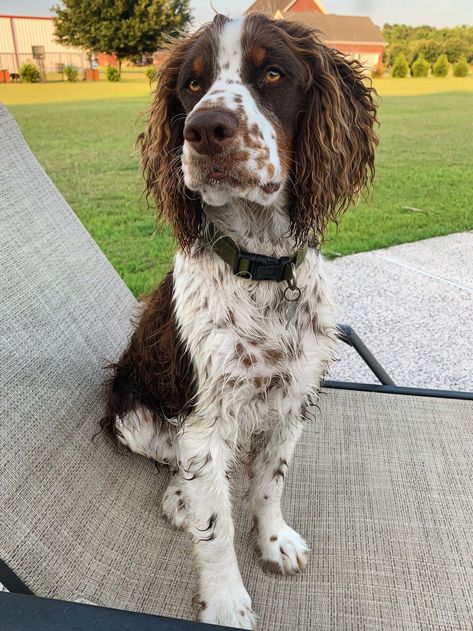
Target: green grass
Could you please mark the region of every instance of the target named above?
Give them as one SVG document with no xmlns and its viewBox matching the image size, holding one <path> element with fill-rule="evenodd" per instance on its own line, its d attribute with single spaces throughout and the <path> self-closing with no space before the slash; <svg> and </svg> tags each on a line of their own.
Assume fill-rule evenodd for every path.
<svg viewBox="0 0 473 631">
<path fill-rule="evenodd" d="M 143 185 L 133 143 L 142 125 L 140 114 L 147 109 L 146 89 L 142 97 L 10 106 L 36 156 L 135 295 L 151 290 L 171 265 L 173 245 L 168 227 L 160 226 L 155 235 L 153 217 L 141 197 Z M 473 92 L 402 97 L 386 96 L 380 108 L 381 140 L 377 163 L 378 176 L 373 197 L 347 213 L 341 221 L 339 231 L 331 230 L 325 249 L 327 255 L 346 254 L 473 228 L 472 192 L 473 154 L 471 147 L 473 132 Z M 424 212 L 404 211 L 403 206 L 419 208 Z"/>
</svg>

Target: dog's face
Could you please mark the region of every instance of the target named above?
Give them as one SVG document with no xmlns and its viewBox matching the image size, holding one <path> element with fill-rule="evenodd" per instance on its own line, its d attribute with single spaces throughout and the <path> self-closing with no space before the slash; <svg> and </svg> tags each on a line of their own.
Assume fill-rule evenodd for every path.
<svg viewBox="0 0 473 631">
<path fill-rule="evenodd" d="M 178 78 L 178 97 L 187 116 L 184 128 L 184 141 L 182 159 L 185 184 L 192 191 L 198 192 L 208 204 L 218 206 L 230 202 L 235 197 L 247 199 L 265 206 L 274 203 L 287 182 L 292 164 L 293 146 L 298 117 L 305 105 L 303 64 L 278 35 L 278 29 L 274 23 L 268 22 L 263 29 L 255 30 L 251 20 L 220 21 L 217 34 L 215 26 L 207 30 L 188 52 Z"/>
<path fill-rule="evenodd" d="M 363 188 L 374 171 L 374 149 L 378 140 L 373 129 L 376 118 L 372 89 L 364 83 L 360 64 L 323 45 L 313 31 L 297 23 L 270 19 L 262 15 L 254 14 L 240 20 L 229 20 L 220 15 L 189 38 L 176 42 L 162 68 L 148 125 L 142 137 L 142 153 L 149 191 L 156 197 L 160 211 L 173 224 L 175 235 L 183 248 L 191 246 L 198 236 L 202 219 L 201 202 L 220 207 L 238 197 L 265 207 L 286 200 L 293 235 L 302 240 L 310 228 L 322 235 L 329 219 L 349 204 Z"/>
</svg>

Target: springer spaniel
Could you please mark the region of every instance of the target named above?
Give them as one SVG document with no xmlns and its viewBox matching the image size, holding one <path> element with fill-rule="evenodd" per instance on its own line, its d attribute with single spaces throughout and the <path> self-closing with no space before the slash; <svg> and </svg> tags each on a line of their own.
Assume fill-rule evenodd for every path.
<svg viewBox="0 0 473 631">
<path fill-rule="evenodd" d="M 163 500 L 163 511 L 170 523 L 192 534 L 199 577 L 199 620 L 253 630 L 256 618 L 240 574 L 234 548 L 229 472 L 237 459 L 248 458 L 250 472 L 249 507 L 253 520 L 257 547 L 264 571 L 285 575 L 301 571 L 307 563 L 308 548 L 303 538 L 287 524 L 279 508 L 284 479 L 310 406 L 316 402 L 320 380 L 327 371 L 334 352 L 337 332 L 322 259 L 316 247 L 329 221 L 350 204 L 374 176 L 376 106 L 373 89 L 364 81 L 362 65 L 323 45 L 316 32 L 300 24 L 253 14 L 233 21 L 221 15 L 189 37 L 174 43 L 163 65 L 146 129 L 140 138 L 147 187 L 164 218 L 171 223 L 178 246 L 173 268 L 149 299 L 124 354 L 114 366 L 109 386 L 108 408 L 101 424 L 132 450 L 169 466 L 173 474 Z"/>
</svg>

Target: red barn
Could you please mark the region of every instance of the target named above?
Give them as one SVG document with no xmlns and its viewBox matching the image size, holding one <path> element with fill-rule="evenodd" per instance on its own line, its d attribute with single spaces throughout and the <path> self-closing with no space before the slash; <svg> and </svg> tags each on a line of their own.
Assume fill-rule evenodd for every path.
<svg viewBox="0 0 473 631">
<path fill-rule="evenodd" d="M 273 0 L 271 13 L 273 17 L 302 22 L 320 31 L 325 43 L 358 60 L 371 69 L 381 68 L 384 50 L 387 44 L 380 30 L 369 17 L 348 16 L 329 14 L 320 0 Z M 258 12 L 268 13 L 268 0 L 256 0 L 246 12 Z"/>
</svg>

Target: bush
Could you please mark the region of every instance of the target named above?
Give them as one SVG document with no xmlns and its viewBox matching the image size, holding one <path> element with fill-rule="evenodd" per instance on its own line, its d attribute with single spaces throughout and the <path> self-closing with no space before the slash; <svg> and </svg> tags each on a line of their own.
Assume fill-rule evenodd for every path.
<svg viewBox="0 0 473 631">
<path fill-rule="evenodd" d="M 106 69 L 106 78 L 107 80 L 112 82 L 116 82 L 120 81 L 120 74 L 117 68 L 116 68 L 112 66 L 108 66 Z"/>
<path fill-rule="evenodd" d="M 457 63 L 454 64 L 453 69 L 453 75 L 456 77 L 466 77 L 468 74 L 468 64 L 466 59 L 465 56 L 462 56 Z"/>
<path fill-rule="evenodd" d="M 399 78 L 404 78 L 407 76 L 409 68 L 407 61 L 404 54 L 400 53 L 397 57 L 392 68 L 392 77 Z"/>
<path fill-rule="evenodd" d="M 32 83 L 39 82 L 41 78 L 40 73 L 36 66 L 32 63 L 24 63 L 20 69 L 19 74 L 21 82 Z"/>
<path fill-rule="evenodd" d="M 411 71 L 412 76 L 416 78 L 427 77 L 429 73 L 430 66 L 428 62 L 423 55 L 422 55 L 417 58 L 417 60 L 412 64 Z"/>
<path fill-rule="evenodd" d="M 438 57 L 433 66 L 432 71 L 434 76 L 439 77 L 445 77 L 448 75 L 449 67 L 448 59 L 446 55 L 447 54 L 443 54 Z"/>
<path fill-rule="evenodd" d="M 155 80 L 156 76 L 156 68 L 153 66 L 148 66 L 146 69 L 145 73 L 147 78 L 150 85 L 151 87 L 152 82 Z"/>
<path fill-rule="evenodd" d="M 72 65 L 68 65 L 64 67 L 64 74 L 66 78 L 67 81 L 72 82 L 76 82 L 78 79 L 79 72 L 77 68 Z"/>
</svg>

